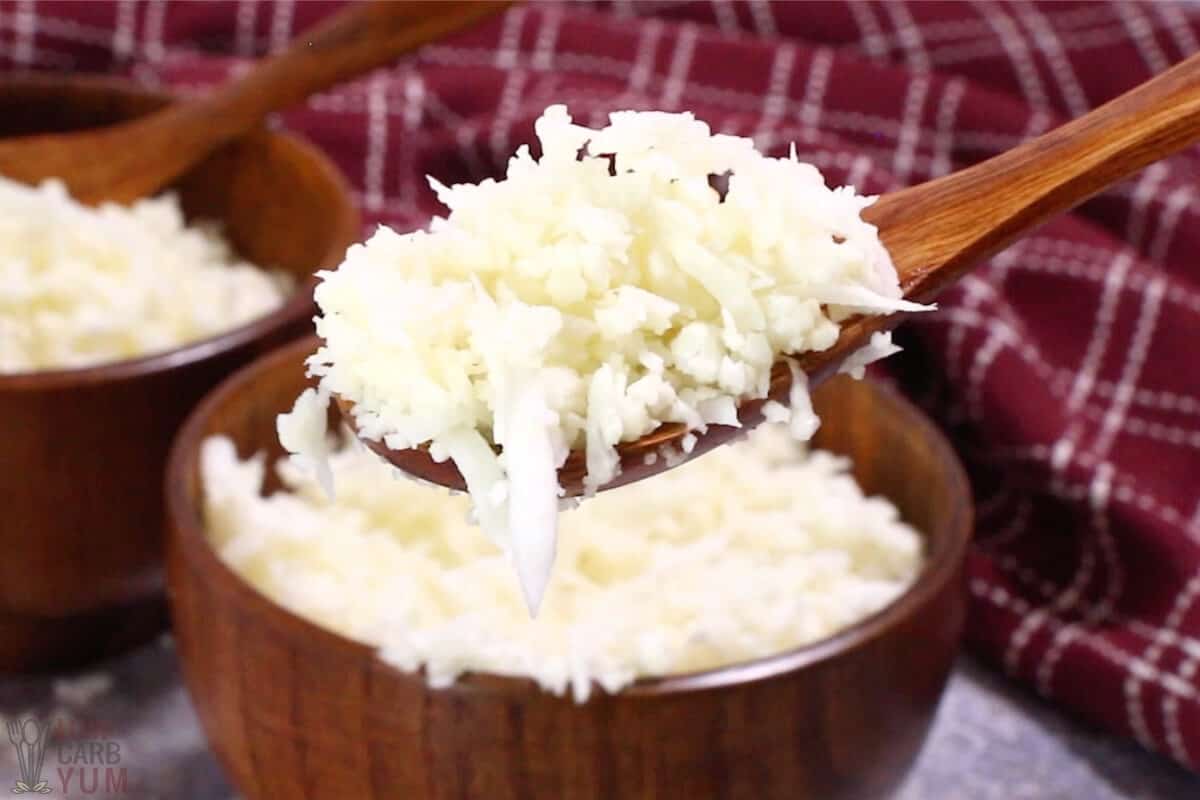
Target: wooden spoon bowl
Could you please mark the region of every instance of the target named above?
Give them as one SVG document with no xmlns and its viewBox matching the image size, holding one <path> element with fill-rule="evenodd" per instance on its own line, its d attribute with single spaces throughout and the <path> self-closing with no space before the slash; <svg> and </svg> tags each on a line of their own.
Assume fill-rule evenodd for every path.
<svg viewBox="0 0 1200 800">
<path fill-rule="evenodd" d="M 298 291 L 277 311 L 227 333 L 146 357 L 87 368 L 0 374 L 0 641 L 0 671 L 27 671 L 69 667 L 120 651 L 161 631 L 167 622 L 161 592 L 162 475 L 170 440 L 190 408 L 225 376 L 260 353 L 311 330 L 313 271 L 337 264 L 361 227 L 344 178 L 314 147 L 291 135 L 259 131 L 230 143 L 174 183 L 189 217 L 218 220 L 241 255 L 256 263 L 283 269 L 297 277 Z M 137 117 L 165 105 L 171 97 L 110 80 L 49 76 L 0 78 L 0 136 L 85 129 Z"/>
<path fill-rule="evenodd" d="M 340 798 L 430 800 L 485 797 L 500 800 L 636 800 L 640 798 L 753 798 L 757 800 L 828 800 L 887 797 L 915 760 L 954 661 L 965 616 L 964 562 L 972 516 L 968 483 L 953 451 L 927 419 L 894 393 L 870 382 L 831 379 L 814 397 L 823 421 L 816 443 L 853 459 L 855 476 L 868 493 L 887 495 L 926 537 L 928 561 L 915 586 L 894 604 L 834 637 L 780 655 L 711 671 L 641 681 L 614 696 L 597 692 L 584 706 L 546 693 L 527 680 L 475 674 L 446 689 L 430 690 L 420 676 L 399 671 L 378 660 L 370 648 L 314 626 L 265 598 L 224 565 L 206 539 L 201 512 L 200 445 L 209 434 L 229 435 L 243 457 L 264 451 L 272 461 L 281 455 L 273 421 L 307 385 L 302 362 L 317 342 L 296 342 L 238 372 L 207 397 L 183 426 L 172 452 L 167 476 L 169 597 L 184 675 L 209 740 L 242 797 L 252 800 Z"/>
<path fill-rule="evenodd" d="M 865 220 L 875 225 L 895 265 L 905 299 L 925 304 L 984 260 L 1029 231 L 1151 163 L 1182 150 L 1200 140 L 1200 57 L 1199 53 L 1090 112 L 1010 150 L 954 173 L 883 195 L 862 213 Z M 640 438 L 617 446 L 623 472 L 602 490 L 644 478 L 700 455 L 758 425 L 763 419 L 762 408 L 767 399 L 787 403 L 792 379 L 790 370 L 782 360 L 773 366 L 768 397 L 739 403 L 739 427 L 713 425 L 697 435 L 695 446 L 683 453 L 682 440 L 689 433 L 683 424 L 668 423 Z M 849 355 L 868 343 L 874 333 L 892 329 L 907 316 L 903 313 L 861 317 L 842 321 L 836 343 L 825 351 L 801 353 L 796 360 L 811 387 L 833 374 Z M 366 441 L 374 451 L 413 476 L 461 490 L 466 484 L 453 461 L 435 462 L 424 449 L 391 450 L 379 442 Z M 569 495 L 583 494 L 587 453 L 576 448 L 558 471 L 560 487 Z M 674 450 L 676 457 L 645 464 L 645 456 L 667 446 Z M 349 425 L 356 424 L 345 403 L 338 402 Z"/>
</svg>

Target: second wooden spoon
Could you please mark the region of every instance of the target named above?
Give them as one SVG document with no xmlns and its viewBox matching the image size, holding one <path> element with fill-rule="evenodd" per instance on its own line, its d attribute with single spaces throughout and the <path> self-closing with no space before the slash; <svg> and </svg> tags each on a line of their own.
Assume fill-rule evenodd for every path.
<svg viewBox="0 0 1200 800">
<path fill-rule="evenodd" d="M 1200 56 L 1195 56 L 1085 115 L 996 157 L 944 177 L 884 195 L 863 213 L 876 227 L 896 266 L 905 298 L 925 303 L 973 267 L 1031 229 L 1151 163 L 1182 150 L 1200 138 Z M 711 425 L 686 455 L 677 447 L 688 431 L 680 424 L 666 424 L 640 439 L 618 445 L 623 470 L 607 489 L 643 478 L 668 468 L 664 458 L 646 465 L 646 456 L 672 445 L 681 458 L 671 460 L 672 466 L 715 448 L 763 422 L 762 406 L 769 398 L 786 403 L 792 380 L 789 368 L 782 361 L 774 366 L 769 397 L 742 403 L 739 408 L 740 428 Z M 867 343 L 873 333 L 894 327 L 907 316 L 899 313 L 885 316 L 858 317 L 845 322 L 832 349 L 804 354 L 797 359 L 812 386 L 835 372 L 847 356 Z M 449 487 L 462 490 L 466 486 L 452 461 L 437 463 L 422 449 L 393 451 L 377 441 L 365 443 L 404 472 Z M 573 451 L 559 472 L 560 483 L 568 494 L 580 494 L 587 461 L 582 451 Z M 343 415 L 352 424 L 348 406 L 342 402 Z"/>
<path fill-rule="evenodd" d="M 285 51 L 263 61 L 245 76 L 207 95 L 175 103 L 161 111 L 127 123 L 75 133 L 38 135 L 0 140 L 0 175 L 31 184 L 50 178 L 62 179 L 75 199 L 91 204 L 107 201 L 127 203 L 160 190 L 221 145 L 248 131 L 270 112 L 292 105 L 312 94 L 360 74 L 506 7 L 511 3 L 480 0 L 421 2 L 380 0 L 351 5 L 297 38 Z"/>
</svg>

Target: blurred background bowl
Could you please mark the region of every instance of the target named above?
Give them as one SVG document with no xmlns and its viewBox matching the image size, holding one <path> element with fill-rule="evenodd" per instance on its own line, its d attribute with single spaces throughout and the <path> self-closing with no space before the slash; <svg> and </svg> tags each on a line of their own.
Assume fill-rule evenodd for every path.
<svg viewBox="0 0 1200 800">
<path fill-rule="evenodd" d="M 215 432 L 231 436 L 243 458 L 259 450 L 280 457 L 273 418 L 305 387 L 302 359 L 316 347 L 316 339 L 295 343 L 243 369 L 206 398 L 179 433 L 168 469 L 168 584 L 178 648 L 186 680 L 210 743 L 242 795 L 249 800 L 355 797 L 363 800 L 486 797 L 496 800 L 597 800 L 645 798 L 741 798 L 790 800 L 883 797 L 900 782 L 918 753 L 955 658 L 965 615 L 964 560 L 973 517 L 967 480 L 949 445 L 919 411 L 876 383 L 835 379 L 820 389 L 814 402 L 822 419 L 817 445 L 853 458 L 855 476 L 868 493 L 886 495 L 926 537 L 928 561 L 915 586 L 890 607 L 833 637 L 777 656 L 702 673 L 644 680 L 613 696 L 598 690 L 584 706 L 544 692 L 528 680 L 486 675 L 467 676 L 448 689 L 430 690 L 420 675 L 401 672 L 378 660 L 370 648 L 314 626 L 269 601 L 228 569 L 210 547 L 203 529 L 198 461 L 200 442 Z"/>
<path fill-rule="evenodd" d="M 32 671 L 75 666 L 134 646 L 162 630 L 167 622 L 162 595 L 162 474 L 171 438 L 191 407 L 222 378 L 270 348 L 311 331 L 313 271 L 337 264 L 360 233 L 359 219 L 345 181 L 331 162 L 311 145 L 294 136 L 260 130 L 229 144 L 174 184 L 189 218 L 216 219 L 241 256 L 257 264 L 284 270 L 299 279 L 297 291 L 275 312 L 226 333 L 146 357 L 79 369 L 0 374 L 0 638 L 0 671 Z M 169 95 L 148 92 L 119 81 L 71 76 L 0 77 L 0 136 L 71 130 L 107 124 L 144 114 L 170 101 Z"/>
</svg>

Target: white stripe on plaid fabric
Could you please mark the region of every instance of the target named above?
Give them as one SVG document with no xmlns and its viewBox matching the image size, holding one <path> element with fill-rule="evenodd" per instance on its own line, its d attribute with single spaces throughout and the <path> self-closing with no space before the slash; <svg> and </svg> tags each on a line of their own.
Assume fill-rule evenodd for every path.
<svg viewBox="0 0 1200 800">
<path fill-rule="evenodd" d="M 558 36 L 565 14 L 559 6 L 550 6 L 543 11 L 541 24 L 535 43 L 531 64 L 535 69 L 547 71 L 554 68 L 554 58 Z"/>
<path fill-rule="evenodd" d="M 860 47 L 869 58 L 878 61 L 886 60 L 891 49 L 884 36 L 881 28 L 876 18 L 871 2 L 852 2 L 847 4 L 860 33 Z"/>
<path fill-rule="evenodd" d="M 1032 33 L 1041 53 L 1045 57 L 1071 116 L 1079 116 L 1087 112 L 1090 107 L 1084 91 L 1067 56 L 1062 42 L 1049 22 L 1031 2 L 1020 2 L 1018 6 L 1018 18 Z"/>
<path fill-rule="evenodd" d="M 365 205 L 367 210 L 377 212 L 383 206 L 385 197 L 384 174 L 388 142 L 388 106 L 387 93 L 389 83 L 386 74 L 381 71 L 371 78 L 368 90 L 367 113 L 367 144 L 363 172 L 363 184 L 365 192 Z"/>
<path fill-rule="evenodd" d="M 511 143 L 511 129 L 514 122 L 522 108 L 522 96 L 526 85 L 528 72 L 519 67 L 513 67 L 507 74 L 488 139 L 493 163 L 497 165 L 504 164 L 512 153 L 513 147 Z"/>
<path fill-rule="evenodd" d="M 1191 184 L 1175 187 L 1168 196 L 1160 220 L 1159 227 L 1148 250 L 1148 256 L 1152 262 L 1162 262 L 1166 257 L 1175 232 L 1176 226 L 1183 211 L 1192 205 L 1195 198 L 1195 189 Z"/>
<path fill-rule="evenodd" d="M 1092 525 L 1096 535 L 1096 543 L 1103 559 L 1107 581 L 1104 593 L 1099 602 L 1093 605 L 1086 602 L 1086 592 L 1090 579 L 1090 574 L 1086 579 L 1076 576 L 1068 592 L 1075 591 L 1070 603 L 1061 613 L 1065 614 L 1076 608 L 1082 610 L 1082 621 L 1065 623 L 1054 635 L 1052 642 L 1035 671 L 1037 688 L 1043 694 L 1050 695 L 1056 666 L 1067 649 L 1086 629 L 1106 622 L 1112 615 L 1124 585 L 1125 578 L 1111 528 L 1111 517 L 1108 509 L 1114 471 L 1111 464 L 1102 463 L 1098 467 L 1089 486 L 1089 502 Z"/>
<path fill-rule="evenodd" d="M 528 11 L 525 6 L 516 6 L 505 12 L 503 19 L 503 26 L 498 45 L 493 54 L 492 63 L 499 69 L 510 69 L 516 66 L 520 52 L 519 48 L 521 33 Z"/>
<path fill-rule="evenodd" d="M 824 97 L 833 63 L 834 55 L 832 50 L 826 47 L 819 47 L 814 52 L 800 107 L 800 120 L 804 127 L 813 132 L 813 136 L 806 137 L 806 141 L 813 141 L 820 126 Z"/>
<path fill-rule="evenodd" d="M 769 36 L 773 36 L 777 33 L 777 29 L 770 2 L 750 2 L 749 6 L 751 14 L 751 18 L 755 29 L 760 35 Z"/>
<path fill-rule="evenodd" d="M 910 79 L 905 98 L 902 122 L 891 170 L 901 184 L 907 184 L 915 164 L 915 151 L 921 139 L 921 121 L 930 83 L 929 77 L 918 75 Z"/>
<path fill-rule="evenodd" d="M 1008 57 L 1026 100 L 1034 110 L 1050 107 L 1049 102 L 1028 45 L 1013 20 L 1005 13 L 1000 5 L 986 0 L 972 0 L 972 5 L 994 29 L 1005 53 Z"/>
<path fill-rule="evenodd" d="M 935 121 L 934 146 L 934 153 L 930 177 L 937 177 L 950 173 L 954 167 L 952 156 L 956 136 L 954 128 L 959 106 L 966 91 L 966 80 L 956 75 L 943 85 L 941 100 L 937 104 L 937 113 Z"/>
<path fill-rule="evenodd" d="M 1151 165 L 1138 176 L 1132 192 L 1131 207 L 1126 229 L 1126 240 L 1133 248 L 1140 248 L 1145 230 L 1147 211 L 1150 201 L 1157 196 L 1159 188 L 1167 176 L 1168 168 L 1165 163 L 1159 162 Z"/>
<path fill-rule="evenodd" d="M 1146 643 L 1160 642 L 1165 651 L 1172 651 L 1183 658 L 1200 658 L 1200 639 L 1186 635 L 1166 627 L 1153 625 L 1113 610 L 1105 615 L 1106 624 L 1119 627 Z M 1051 599 L 1061 591 L 1060 587 L 1021 563 L 1010 553 L 996 553 L 992 561 L 1006 577 L 1013 578 L 1024 589 L 1030 589 L 1045 599 Z M 1098 606 L 1083 598 L 1080 604 L 1085 613 L 1093 613 Z"/>
<path fill-rule="evenodd" d="M 237 55 L 244 58 L 252 57 L 256 52 L 258 34 L 256 25 L 258 5 L 258 0 L 238 0 L 236 16 L 236 29 L 234 50 Z"/>
<path fill-rule="evenodd" d="M 1174 445 L 1200 449 L 1200 430 L 1175 426 L 1128 416 L 1121 426 L 1121 433 L 1129 436 L 1149 438 Z M 1132 394 L 1131 404 L 1162 410 L 1175 410 L 1189 414 L 1200 413 L 1200 399 L 1173 393 L 1139 389 Z M 1052 387 L 1065 384 L 1077 376 L 1076 371 L 1050 367 L 1031 345 L 1015 350 L 1040 379 Z M 989 320 L 964 308 L 953 308 L 941 312 L 939 321 L 951 326 L 953 331 L 959 328 L 971 328 L 988 331 L 997 327 L 1005 327 L 1001 321 Z M 1095 395 L 1110 399 L 1115 396 L 1117 385 L 1110 381 L 1097 381 L 1094 385 Z M 1088 405 L 1079 412 L 1090 421 L 1103 423 L 1107 412 Z M 1177 525 L 1183 517 L 1182 513 L 1167 507 L 1164 519 Z M 1075 457 L 1085 466 L 1093 466 L 1095 462 L 1087 459 L 1087 454 L 1080 454 Z M 1017 335 L 1010 330 L 1003 338 L 1011 343 Z M 1049 449 L 1041 445 L 1046 450 L 1041 459 L 1049 461 Z M 1001 448 L 997 454 L 1009 452 Z M 1066 394 L 1065 389 L 1055 394 Z"/>
<path fill-rule="evenodd" d="M 1090 393 L 1106 352 L 1126 276 L 1133 262 L 1132 256 L 1123 252 L 1112 264 L 1106 276 L 1099 306 L 1096 315 L 1092 337 L 1088 345 L 1080 368 L 1067 399 L 1067 412 L 1072 415 L 1080 410 Z"/>
<path fill-rule="evenodd" d="M 711 0 L 715 19 L 719 28 L 722 32 L 729 33 L 737 32 L 739 28 L 738 18 L 730 0 Z"/>
<path fill-rule="evenodd" d="M 926 50 L 921 33 L 906 4 L 895 2 L 885 2 L 884 8 L 892 23 L 904 52 L 906 62 L 915 71 L 919 73 L 928 71 L 931 67 L 930 53 Z"/>
<path fill-rule="evenodd" d="M 1113 498 L 1121 504 L 1153 515 L 1170 527 L 1182 527 L 1192 542 L 1200 547 L 1200 520 L 1188 521 L 1178 509 L 1156 498 L 1152 493 L 1140 490 L 1134 477 L 1116 470 L 1114 474 L 1114 485 Z M 1054 449 L 1041 444 L 1024 448 L 1002 447 L 993 447 L 991 461 L 1010 460 L 1022 460 L 1046 464 L 1052 468 L 1056 457 Z M 1086 499 L 1088 491 L 1086 486 L 1051 481 L 1046 490 L 1047 495 L 1075 501 Z M 1086 469 L 1095 469 L 1099 465 L 1085 454 L 1078 454 L 1073 458 Z"/>
<path fill-rule="evenodd" d="M 137 22 L 137 4 L 132 0 L 120 0 L 117 5 L 116 18 L 116 23 L 112 32 L 111 45 L 114 58 L 118 63 L 126 61 L 132 56 L 134 49 L 134 40 Z"/>
<path fill-rule="evenodd" d="M 1158 689 L 1194 703 L 1197 696 L 1197 688 L 1173 674 L 1165 673 L 1138 657 L 1132 655 L 1116 645 L 1101 637 L 1084 637 L 1079 640 L 1081 646 L 1088 649 L 1122 669 L 1135 672 L 1140 680 L 1154 684 Z M 1009 611 L 1018 617 L 1026 617 L 1037 612 L 1027 601 L 1009 592 L 1005 587 L 990 583 L 983 578 L 974 578 L 968 583 L 971 595 L 1001 609 Z M 1046 623 L 1051 629 L 1056 630 L 1063 624 L 1060 620 L 1050 619 Z"/>
<path fill-rule="evenodd" d="M 679 28 L 671 61 L 666 79 L 663 83 L 663 90 L 660 100 L 663 110 L 678 110 L 683 98 L 698 36 L 697 26 L 693 24 L 684 24 Z M 761 104 L 761 99 L 756 98 L 756 105 Z"/>
<path fill-rule="evenodd" d="M 1142 12 L 1137 3 L 1125 2 L 1115 3 L 1120 17 L 1142 57 L 1152 73 L 1164 71 L 1169 65 L 1169 61 L 1155 39 L 1154 34 L 1154 27 Z"/>
<path fill-rule="evenodd" d="M 1179 715 L 1180 699 L 1172 693 L 1163 696 L 1162 707 L 1167 741 L 1171 754 L 1181 762 L 1193 768 L 1200 768 L 1200 762 L 1193 756 L 1186 743 L 1179 724 Z M 1194 685 L 1196 681 L 1197 672 L 1200 667 L 1200 657 L 1190 655 L 1180 663 L 1175 675 L 1178 679 Z"/>
<path fill-rule="evenodd" d="M 295 5 L 295 0 L 279 0 L 272 4 L 273 12 L 269 35 L 269 48 L 271 52 L 277 52 L 285 48 L 292 38 L 293 33 L 292 29 L 293 25 Z"/>
<path fill-rule="evenodd" d="M 1158 2 L 1150 5 L 1153 10 L 1166 25 L 1167 29 L 1175 43 L 1178 50 L 1178 57 L 1182 59 L 1200 50 L 1200 45 L 1178 3 L 1172 2 Z"/>
<path fill-rule="evenodd" d="M 13 60 L 19 67 L 30 67 L 37 63 L 37 51 L 36 46 L 38 17 L 35 11 L 34 0 L 21 0 L 17 3 L 13 16 L 13 29 L 14 33 L 13 54 Z"/>
<path fill-rule="evenodd" d="M 1200 595 L 1200 570 L 1197 570 L 1190 578 L 1176 599 L 1162 626 L 1157 633 L 1153 644 L 1144 657 L 1151 663 L 1156 663 Z M 1187 747 L 1178 726 L 1178 699 L 1173 695 L 1164 695 L 1161 710 L 1168 745 L 1174 757 L 1184 763 L 1193 763 Z M 1200 663 L 1200 653 L 1192 651 L 1187 653 L 1175 673 L 1177 677 L 1191 683 L 1195 673 L 1196 665 Z"/>
<path fill-rule="evenodd" d="M 1092 456 L 1102 459 L 1106 457 L 1114 439 L 1124 422 L 1135 387 L 1148 353 L 1158 319 L 1164 288 L 1164 280 L 1157 278 L 1150 282 L 1143 294 L 1143 299 L 1136 324 L 1132 342 L 1127 351 L 1127 357 L 1114 393 L 1111 407 L 1103 418 L 1101 427 L 1089 450 Z"/>
<path fill-rule="evenodd" d="M 417 203 L 418 184 L 414 176 L 419 174 L 416 165 L 418 132 L 424 119 L 427 105 L 424 79 L 418 72 L 405 72 L 404 79 L 403 125 L 405 138 L 410 142 L 409 146 L 399 148 L 399 200 L 402 205 L 410 207 Z"/>
<path fill-rule="evenodd" d="M 162 61 L 165 56 L 165 46 L 163 40 L 167 0 L 149 0 L 146 8 L 142 52 L 145 59 L 153 64 Z"/>
<path fill-rule="evenodd" d="M 952 324 L 947 340 L 946 355 L 944 359 L 950 379 L 961 379 L 966 371 L 962 362 L 963 347 L 968 327 L 963 324 Z M 971 312 L 975 310 L 983 299 L 991 294 L 991 286 L 972 275 L 960 282 L 964 298 L 954 306 L 961 310 Z M 995 261 L 1007 255 L 1002 253 Z"/>
<path fill-rule="evenodd" d="M 786 101 L 796 59 L 796 48 L 794 44 L 784 43 L 775 50 L 766 91 L 762 103 L 758 128 L 755 134 L 756 143 L 766 131 L 776 126 L 788 107 Z M 814 71 L 810 70 L 808 82 L 812 83 Z"/>
<path fill-rule="evenodd" d="M 971 367 L 967 374 L 966 404 L 969 417 L 980 422 L 983 418 L 982 399 L 983 387 L 987 372 L 1005 346 L 1011 347 L 1015 342 L 1007 329 L 998 327 L 991 330 L 983 345 L 975 352 Z"/>
<path fill-rule="evenodd" d="M 517 5 L 505 12 L 502 30 L 494 58 L 494 66 L 507 72 L 488 138 L 492 164 L 499 165 L 505 163 L 511 153 L 510 133 L 512 125 L 519 111 L 527 76 L 525 69 L 521 64 L 521 37 L 528 14 L 527 6 Z"/>
</svg>

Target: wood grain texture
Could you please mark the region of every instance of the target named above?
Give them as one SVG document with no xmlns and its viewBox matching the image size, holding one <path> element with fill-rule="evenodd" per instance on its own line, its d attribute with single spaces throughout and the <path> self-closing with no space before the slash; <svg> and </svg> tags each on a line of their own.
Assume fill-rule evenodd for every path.
<svg viewBox="0 0 1200 800">
<path fill-rule="evenodd" d="M 116 652 L 161 630 L 166 622 L 161 593 L 162 475 L 169 444 L 183 418 L 207 390 L 259 353 L 311 331 L 313 270 L 336 264 L 360 231 L 359 219 L 342 176 L 315 148 L 294 137 L 260 131 L 227 145 L 175 184 L 188 216 L 221 220 L 238 252 L 256 262 L 279 267 L 298 277 L 299 288 L 281 309 L 225 334 L 156 355 L 89 368 L 0 375 L 0 591 L 0 671 L 62 668 Z M 105 80 L 12 77 L 0 80 L 0 135 L 38 130 L 69 130 L 127 119 L 162 106 L 169 99 Z"/>
<path fill-rule="evenodd" d="M 819 445 L 854 458 L 856 476 L 868 492 L 887 495 L 926 536 L 929 561 L 915 588 L 886 610 L 830 640 L 764 660 L 715 671 L 640 682 L 614 697 L 600 693 L 584 706 L 544 693 L 525 680 L 473 675 L 445 690 L 428 690 L 420 676 L 398 672 L 375 659 L 369 649 L 311 625 L 265 599 L 223 566 L 205 539 L 199 510 L 198 448 L 204 437 L 218 432 L 232 437 L 242 456 L 261 451 L 280 456 L 273 420 L 305 386 L 302 362 L 316 339 L 294 343 L 239 372 L 208 397 L 188 420 L 173 448 L 167 479 L 169 596 L 185 679 L 210 741 L 240 792 L 247 800 L 340 800 L 443 800 L 486 797 L 501 800 L 633 800 L 640 798 L 725 800 L 792 800 L 884 797 L 902 778 L 918 751 L 954 660 L 966 610 L 962 568 L 971 526 L 970 488 L 953 452 L 929 422 L 899 397 L 875 384 L 836 379 L 818 391 Z"/>
<path fill-rule="evenodd" d="M 106 200 L 126 202 L 157 192 L 222 145 L 254 128 L 270 111 L 286 108 L 321 90 L 389 62 L 403 54 L 502 9 L 510 3 L 487 0 L 441 0 L 435 3 L 410 0 L 374 0 L 350 5 L 298 37 L 288 49 L 263 61 L 245 76 L 227 86 L 123 124 L 64 135 L 46 135 L 44 130 L 21 131 L 23 138 L 0 142 L 0 174 L 32 184 L 53 176 L 64 180 L 75 198 L 90 204 Z"/>
<path fill-rule="evenodd" d="M 1200 55 L 1196 55 L 1093 111 L 998 156 L 941 178 L 884 195 L 864 211 L 864 218 L 875 225 L 896 266 L 905 298 L 926 303 L 972 268 L 1034 228 L 1151 163 L 1182 150 L 1200 139 Z M 838 340 L 826 351 L 805 353 L 797 358 L 812 387 L 832 374 L 849 355 L 865 345 L 874 333 L 892 329 L 907 317 L 906 312 L 889 315 L 851 318 L 842 324 Z M 763 421 L 761 409 L 767 399 L 787 403 L 792 380 L 786 365 L 778 362 L 773 370 L 768 398 L 744 403 L 739 408 L 740 428 L 715 425 L 699 436 L 694 450 L 673 463 L 682 463 L 735 438 Z M 668 424 L 635 441 L 618 445 L 623 472 L 606 489 L 641 479 L 666 468 L 664 458 L 647 466 L 642 457 L 665 444 L 676 445 L 688 431 L 680 424 Z M 392 451 L 376 441 L 366 444 L 407 473 L 456 489 L 466 485 L 453 462 L 434 462 L 424 450 Z M 587 458 L 582 451 L 573 451 L 559 472 L 560 482 L 569 495 L 582 493 Z"/>
</svg>

